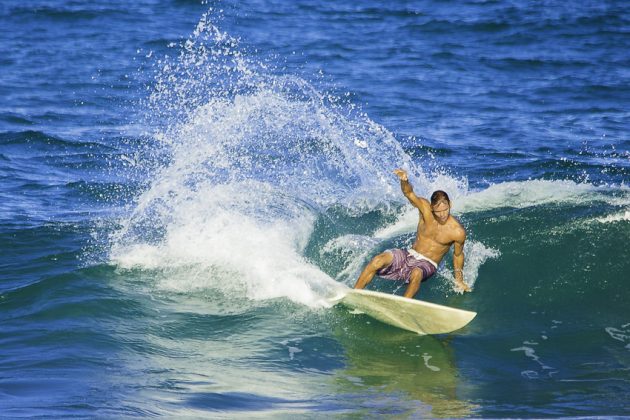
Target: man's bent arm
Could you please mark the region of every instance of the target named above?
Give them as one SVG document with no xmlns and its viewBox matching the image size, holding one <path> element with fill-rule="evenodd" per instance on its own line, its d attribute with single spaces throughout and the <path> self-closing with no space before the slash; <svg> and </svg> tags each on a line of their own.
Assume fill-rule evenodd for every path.
<svg viewBox="0 0 630 420">
<path fill-rule="evenodd" d="M 454 275 L 456 283 L 465 291 L 471 291 L 470 287 L 464 282 L 463 277 L 464 256 L 463 245 L 463 241 L 461 242 L 455 242 L 453 257 Z"/>
</svg>

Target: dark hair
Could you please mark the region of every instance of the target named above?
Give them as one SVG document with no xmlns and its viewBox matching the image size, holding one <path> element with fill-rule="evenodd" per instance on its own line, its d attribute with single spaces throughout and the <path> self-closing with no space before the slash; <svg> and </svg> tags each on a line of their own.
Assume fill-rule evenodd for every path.
<svg viewBox="0 0 630 420">
<path fill-rule="evenodd" d="M 448 194 L 445 192 L 441 190 L 436 190 L 431 196 L 431 205 L 433 206 L 437 205 L 438 202 L 443 200 L 444 199 L 450 204 L 450 200 Z"/>
</svg>

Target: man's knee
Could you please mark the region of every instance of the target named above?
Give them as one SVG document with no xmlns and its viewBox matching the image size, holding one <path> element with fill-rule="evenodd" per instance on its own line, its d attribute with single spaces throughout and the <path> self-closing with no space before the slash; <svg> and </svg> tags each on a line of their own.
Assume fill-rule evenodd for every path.
<svg viewBox="0 0 630 420">
<path fill-rule="evenodd" d="M 370 265 L 374 270 L 378 270 L 387 266 L 391 263 L 393 258 L 391 254 L 386 252 L 376 256 L 370 261 Z"/>
</svg>

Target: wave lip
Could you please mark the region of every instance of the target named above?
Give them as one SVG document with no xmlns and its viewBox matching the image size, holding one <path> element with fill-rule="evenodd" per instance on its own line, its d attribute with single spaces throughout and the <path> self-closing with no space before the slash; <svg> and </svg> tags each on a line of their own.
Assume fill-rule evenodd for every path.
<svg viewBox="0 0 630 420">
<path fill-rule="evenodd" d="M 593 201 L 609 201 L 603 193 L 609 189 L 605 187 L 597 187 L 590 184 L 570 181 L 528 180 L 530 181 L 508 182 L 490 185 L 487 189 L 470 193 L 458 203 L 454 203 L 454 210 L 464 213 L 510 207 L 515 208 L 524 208 L 534 206 L 550 204 L 581 204 Z"/>
</svg>

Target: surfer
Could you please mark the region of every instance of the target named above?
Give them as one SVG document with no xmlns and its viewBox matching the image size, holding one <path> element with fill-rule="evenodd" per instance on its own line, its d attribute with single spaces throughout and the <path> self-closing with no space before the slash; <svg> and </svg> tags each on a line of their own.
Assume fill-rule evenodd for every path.
<svg viewBox="0 0 630 420">
<path fill-rule="evenodd" d="M 356 289 L 363 289 L 369 284 L 375 275 L 388 279 L 405 281 L 408 285 L 403 297 L 413 298 L 418 291 L 421 283 L 434 275 L 440 262 L 449 249 L 454 245 L 453 260 L 455 282 L 460 290 L 471 291 L 470 287 L 463 280 L 464 255 L 463 248 L 466 237 L 465 229 L 450 213 L 451 204 L 448 195 L 443 191 L 435 191 L 431 196 L 430 202 L 424 198 L 416 196 L 409 182 L 407 172 L 397 168 L 394 172 L 400 180 L 402 192 L 407 198 L 419 211 L 420 215 L 415 242 L 411 249 L 390 249 L 376 256 L 369 262 L 360 275 L 354 287 Z"/>
</svg>

